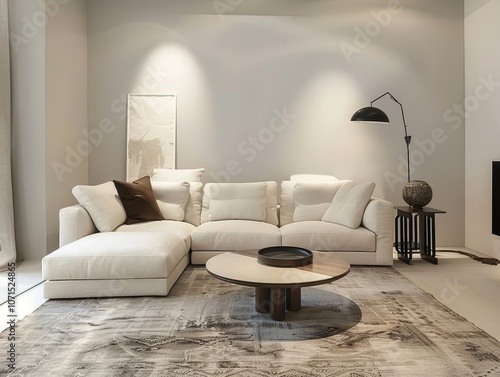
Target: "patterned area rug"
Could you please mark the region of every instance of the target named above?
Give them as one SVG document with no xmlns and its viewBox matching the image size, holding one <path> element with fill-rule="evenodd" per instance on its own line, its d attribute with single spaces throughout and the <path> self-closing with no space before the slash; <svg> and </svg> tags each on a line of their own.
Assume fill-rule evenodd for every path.
<svg viewBox="0 0 500 377">
<path fill-rule="evenodd" d="M 168 297 L 56 300 L 51 300 L 17 324 L 17 367 L 12 376 L 179 376 L 216 377 L 251 376 L 391 376 L 500 376 L 500 343 L 438 302 L 390 267 L 354 267 L 347 276 L 333 283 L 303 289 L 303 309 L 298 312 L 287 312 L 285 321 L 277 322 L 254 310 L 254 289 L 221 282 L 207 274 L 203 267 L 188 267 Z M 8 350 L 5 331 L 0 338 L 0 350 Z M 8 372 L 2 359 L 2 374 Z"/>
</svg>

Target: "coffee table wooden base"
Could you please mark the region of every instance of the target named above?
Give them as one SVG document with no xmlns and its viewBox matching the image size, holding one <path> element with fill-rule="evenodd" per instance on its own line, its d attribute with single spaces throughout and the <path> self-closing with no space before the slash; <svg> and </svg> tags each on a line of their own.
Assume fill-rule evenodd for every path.
<svg viewBox="0 0 500 377">
<path fill-rule="evenodd" d="M 262 313 L 269 313 L 270 311 L 270 297 L 271 289 L 269 288 L 262 288 L 256 287 L 255 290 L 255 308 L 257 312 Z"/>
<path fill-rule="evenodd" d="M 301 287 L 287 288 L 271 288 L 255 287 L 255 307 L 257 312 L 262 313 L 271 313 L 271 318 L 280 321 L 284 319 L 286 310 L 291 311 L 299 311 L 301 308 Z"/>
</svg>

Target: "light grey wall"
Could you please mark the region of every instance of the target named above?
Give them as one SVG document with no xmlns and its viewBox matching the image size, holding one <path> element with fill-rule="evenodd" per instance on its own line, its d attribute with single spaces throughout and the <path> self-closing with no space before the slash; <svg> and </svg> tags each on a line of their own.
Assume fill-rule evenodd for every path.
<svg viewBox="0 0 500 377">
<path fill-rule="evenodd" d="M 13 115 L 13 170 L 16 236 L 18 259 L 40 259 L 58 246 L 58 213 L 60 208 L 74 202 L 70 189 L 76 184 L 88 180 L 87 157 L 73 167 L 71 174 L 62 174 L 59 180 L 52 166 L 56 162 L 66 165 L 67 148 L 75 146 L 86 137 L 80 132 L 87 129 L 86 85 L 87 77 L 87 63 L 86 0 L 57 0 L 44 2 L 36 0 L 10 0 L 9 5 L 9 18 L 11 30 Z"/>
<path fill-rule="evenodd" d="M 500 258 L 500 237 L 492 235 L 491 222 L 492 199 L 491 184 L 491 164 L 493 160 L 500 160 L 500 117 L 497 112 L 500 104 L 500 53 L 496 36 L 500 34 L 500 26 L 498 22 L 500 15 L 500 3 L 496 1 L 474 1 L 466 0 L 465 37 L 465 59 L 466 63 L 465 78 L 465 109 L 467 113 L 465 122 L 466 130 L 466 246 L 495 257 Z"/>
<path fill-rule="evenodd" d="M 13 188 L 15 216 L 16 240 L 18 259 L 39 259 L 45 255 L 46 234 L 45 211 L 46 206 L 45 167 L 45 32 L 43 28 L 29 26 L 33 19 L 33 15 L 40 11 L 39 3 L 35 0 L 9 0 L 9 22 L 11 41 L 12 115 L 12 142 Z"/>
<path fill-rule="evenodd" d="M 63 0 L 55 10 L 46 27 L 46 148 L 45 162 L 47 197 L 46 201 L 47 251 L 55 250 L 58 246 L 59 209 L 76 202 L 70 190 L 76 185 L 88 180 L 88 153 L 92 151 L 87 138 L 88 121 L 87 115 L 87 0 Z"/>
<path fill-rule="evenodd" d="M 453 123 L 447 110 L 464 99 L 463 3 L 455 0 L 387 1 L 262 1 L 222 2 L 228 7 L 216 10 L 212 1 L 177 1 L 89 0 L 89 130 L 97 130 L 102 122 L 113 122 L 113 132 L 106 135 L 89 157 L 89 183 L 96 184 L 112 179 L 125 179 L 126 157 L 125 99 L 128 93 L 175 93 L 177 97 L 177 168 L 206 167 L 205 181 L 228 179 L 234 182 L 270 179 L 282 181 L 294 173 L 329 173 L 358 181 L 373 180 L 377 185 L 375 194 L 402 206 L 401 189 L 405 179 L 405 152 L 401 116 L 398 106 L 388 98 L 376 103 L 387 112 L 392 121 L 390 126 L 354 124 L 349 121 L 352 113 L 388 90 L 404 104 L 412 144 L 413 178 L 426 180 L 434 188 L 434 198 L 430 206 L 448 211 L 437 219 L 438 245 L 464 245 L 464 128 L 452 129 Z M 291 115 L 283 122 L 272 123 L 277 112 Z"/>
</svg>

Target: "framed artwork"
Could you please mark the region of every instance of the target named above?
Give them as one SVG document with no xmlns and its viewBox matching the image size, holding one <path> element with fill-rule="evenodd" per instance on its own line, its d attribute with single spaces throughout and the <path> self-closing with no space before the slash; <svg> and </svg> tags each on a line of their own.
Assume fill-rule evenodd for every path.
<svg viewBox="0 0 500 377">
<path fill-rule="evenodd" d="M 147 175 L 152 175 L 153 168 L 176 168 L 176 95 L 159 95 L 129 94 L 127 101 L 127 181 L 132 181 Z"/>
</svg>

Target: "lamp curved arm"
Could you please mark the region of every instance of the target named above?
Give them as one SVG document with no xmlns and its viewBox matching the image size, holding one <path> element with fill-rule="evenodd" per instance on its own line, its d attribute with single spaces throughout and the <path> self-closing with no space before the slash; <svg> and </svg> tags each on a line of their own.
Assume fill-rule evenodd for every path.
<svg viewBox="0 0 500 377">
<path fill-rule="evenodd" d="M 409 145 L 411 141 L 411 136 L 408 136 L 406 122 L 403 108 L 402 104 L 389 92 L 386 92 L 369 103 L 371 105 L 378 100 L 387 95 L 395 102 L 400 106 L 402 114 L 403 123 L 405 135 L 405 143 Z"/>
<path fill-rule="evenodd" d="M 402 104 L 389 92 L 386 92 L 369 103 L 371 105 L 378 100 L 387 95 L 395 102 L 399 105 L 401 110 L 403 122 L 405 137 L 404 135 L 405 144 L 406 142 L 407 155 L 408 183 L 411 179 L 410 178 L 410 159 L 409 155 L 410 155 L 409 147 L 411 140 L 411 136 L 409 136 L 407 132 L 407 127 L 404 112 Z"/>
</svg>

